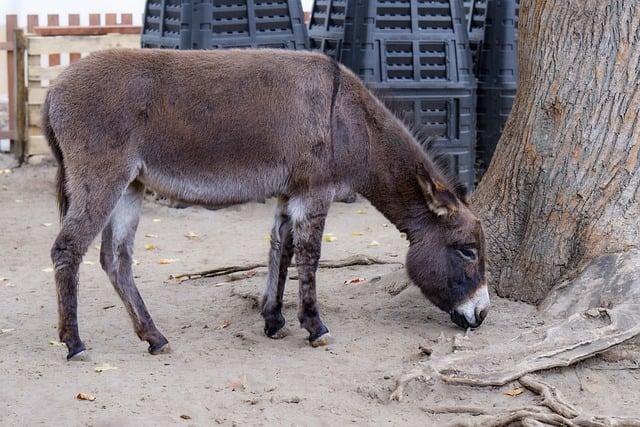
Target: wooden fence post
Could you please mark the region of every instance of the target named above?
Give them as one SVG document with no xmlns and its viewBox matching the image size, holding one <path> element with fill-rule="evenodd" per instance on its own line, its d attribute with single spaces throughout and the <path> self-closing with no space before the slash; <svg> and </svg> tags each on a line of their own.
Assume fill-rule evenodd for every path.
<svg viewBox="0 0 640 427">
<path fill-rule="evenodd" d="M 15 96 L 15 139 L 12 140 L 11 149 L 19 164 L 23 163 L 25 156 L 27 138 L 26 131 L 27 90 L 25 82 L 25 44 L 24 31 L 21 29 L 15 29 L 13 38 L 15 51 L 15 70 L 14 68 L 15 84 L 14 90 Z"/>
<path fill-rule="evenodd" d="M 15 44 L 14 47 L 7 51 L 7 72 L 8 94 L 8 115 L 9 123 L 8 121 L 9 130 L 14 132 L 11 138 L 15 137 L 15 89 L 15 65 L 14 60 L 15 56 Z M 17 27 L 17 15 L 6 15 L 6 38 L 7 42 L 14 42 L 14 31 Z"/>
</svg>

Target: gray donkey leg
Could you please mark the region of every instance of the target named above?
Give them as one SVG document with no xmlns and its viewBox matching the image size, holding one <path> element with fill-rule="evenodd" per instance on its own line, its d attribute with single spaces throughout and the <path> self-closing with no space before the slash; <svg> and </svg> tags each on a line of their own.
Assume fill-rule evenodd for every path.
<svg viewBox="0 0 640 427">
<path fill-rule="evenodd" d="M 293 222 L 293 232 L 294 250 L 299 279 L 299 303 L 298 318 L 302 327 L 309 332 L 309 342 L 314 347 L 328 344 L 331 338 L 328 330 L 321 320 L 316 295 L 316 274 L 321 253 L 321 244 L 325 221 L 330 205 L 333 199 L 333 193 L 329 192 L 307 194 L 302 197 L 294 197 L 289 201 L 288 210 Z"/>
<path fill-rule="evenodd" d="M 79 335 L 77 314 L 78 300 L 78 278 L 79 266 L 90 244 L 106 223 L 120 196 L 128 184 L 120 176 L 113 180 L 99 180 L 94 177 L 77 177 L 81 174 L 72 173 L 70 168 L 67 168 L 68 177 L 67 182 L 69 188 L 74 189 L 68 193 L 69 201 L 69 208 L 63 220 L 61 229 L 51 250 L 51 257 L 54 265 L 58 304 L 58 328 L 60 340 L 66 344 L 68 351 L 67 360 L 83 360 L 85 352 L 85 346 Z"/>
<path fill-rule="evenodd" d="M 148 351 L 152 354 L 159 354 L 168 350 L 168 341 L 157 329 L 134 282 L 132 267 L 133 244 L 136 230 L 138 225 L 144 189 L 140 183 L 134 182 L 128 188 L 118 203 L 102 233 L 102 239 L 100 259 L 102 267 L 108 275 L 113 286 L 123 302 L 132 320 L 135 332 L 140 339 L 149 342 Z"/>
<path fill-rule="evenodd" d="M 271 244 L 269 256 L 269 269 L 267 281 L 262 301 L 262 314 L 265 321 L 264 331 L 267 336 L 276 339 L 286 336 L 289 332 L 285 325 L 285 320 L 281 312 L 283 304 L 283 294 L 289 267 L 293 254 L 293 239 L 291 219 L 287 211 L 287 200 L 279 199 L 276 211 L 274 223 L 271 233 Z"/>
</svg>

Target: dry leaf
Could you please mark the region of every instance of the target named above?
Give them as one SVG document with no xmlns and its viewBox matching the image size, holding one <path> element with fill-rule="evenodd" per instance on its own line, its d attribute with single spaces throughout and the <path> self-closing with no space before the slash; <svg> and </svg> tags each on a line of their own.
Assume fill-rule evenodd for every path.
<svg viewBox="0 0 640 427">
<path fill-rule="evenodd" d="M 8 280 L 8 279 L 4 277 L 0 277 L 0 283 Z"/>
<path fill-rule="evenodd" d="M 177 261 L 177 259 L 168 259 L 164 258 L 159 260 L 159 264 L 163 265 L 170 264 Z"/>
<path fill-rule="evenodd" d="M 85 260 L 87 261 L 83 261 L 83 264 L 86 265 L 94 265 L 95 263 L 91 261 Z"/>
<path fill-rule="evenodd" d="M 41 271 L 45 272 L 53 272 L 53 268 L 51 267 L 47 268 L 46 268 Z"/>
<path fill-rule="evenodd" d="M 365 234 L 363 232 L 359 232 L 355 231 L 350 234 L 355 237 L 362 236 Z"/>
<path fill-rule="evenodd" d="M 380 243 L 375 240 L 372 240 L 369 244 L 368 246 L 371 247 L 380 246 Z"/>
<path fill-rule="evenodd" d="M 271 241 L 271 236 L 269 234 L 265 234 L 264 237 L 265 240 L 270 241 Z"/>
<path fill-rule="evenodd" d="M 140 261 L 135 259 L 133 259 L 133 265 L 137 265 L 136 266 L 140 264 Z"/>
<path fill-rule="evenodd" d="M 188 420 L 192 419 L 192 417 L 188 415 L 184 414 L 180 415 L 180 417 L 181 419 Z"/>
<path fill-rule="evenodd" d="M 99 365 L 94 367 L 95 372 L 96 372 L 100 373 L 106 371 L 119 369 L 117 367 L 109 365 L 110 364 L 105 363 L 101 365 Z"/>
<path fill-rule="evenodd" d="M 224 320 L 221 324 L 216 327 L 218 330 L 227 328 L 231 323 L 229 320 Z"/>
<path fill-rule="evenodd" d="M 515 397 L 518 396 L 524 392 L 524 388 L 520 387 L 516 387 L 508 391 L 503 393 L 503 394 L 511 397 Z"/>
<path fill-rule="evenodd" d="M 247 388 L 246 381 L 247 383 L 246 377 L 243 377 L 243 378 L 231 381 L 227 384 L 227 388 L 228 388 L 232 391 L 239 391 L 237 390 L 243 391 Z"/>
<path fill-rule="evenodd" d="M 355 277 L 344 281 L 345 286 L 346 285 L 360 283 L 364 282 L 367 279 L 360 277 Z"/>
<path fill-rule="evenodd" d="M 9 329 L 0 329 L 0 334 L 7 334 L 14 331 L 16 329 L 11 328 Z"/>
<path fill-rule="evenodd" d="M 149 238 L 157 238 L 158 236 L 154 234 L 153 234 L 148 233 L 144 235 L 144 237 Z"/>
<path fill-rule="evenodd" d="M 49 343 L 49 345 L 57 347 L 64 346 L 65 346 L 65 344 L 61 342 L 53 340 L 50 340 Z"/>
<path fill-rule="evenodd" d="M 158 248 L 157 247 L 157 246 L 153 244 L 145 244 L 144 246 L 146 251 L 152 251 Z"/>
<path fill-rule="evenodd" d="M 333 233 L 325 233 L 323 236 L 323 240 L 326 242 L 332 242 L 338 239 L 334 236 Z"/>
<path fill-rule="evenodd" d="M 93 247 L 97 250 L 101 250 L 101 246 L 100 245 L 96 245 Z"/>
<path fill-rule="evenodd" d="M 200 236 L 194 232 L 192 231 L 190 231 L 184 236 L 190 240 L 200 240 Z"/>
<path fill-rule="evenodd" d="M 359 209 L 355 212 L 358 214 L 365 214 L 368 212 L 364 209 Z"/>
<path fill-rule="evenodd" d="M 53 224 L 51 223 L 42 223 L 42 226 L 47 227 L 49 227 Z"/>
<path fill-rule="evenodd" d="M 152 220 L 154 223 L 158 223 L 161 222 L 161 219 L 157 218 L 155 218 Z"/>
<path fill-rule="evenodd" d="M 0 169 L 0 174 L 8 174 L 12 173 L 12 170 L 10 169 L 2 169 L 1 171 Z"/>
<path fill-rule="evenodd" d="M 96 399 L 96 397 L 90 394 L 86 393 L 78 393 L 76 397 L 76 399 L 80 400 L 89 401 L 95 401 Z"/>
</svg>

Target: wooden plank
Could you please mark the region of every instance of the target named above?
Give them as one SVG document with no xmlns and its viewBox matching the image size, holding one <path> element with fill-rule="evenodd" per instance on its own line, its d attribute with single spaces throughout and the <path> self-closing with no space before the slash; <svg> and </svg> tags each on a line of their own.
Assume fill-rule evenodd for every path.
<svg viewBox="0 0 640 427">
<path fill-rule="evenodd" d="M 105 23 L 107 26 L 112 25 L 117 25 L 117 14 L 113 13 L 109 13 L 105 14 Z"/>
<path fill-rule="evenodd" d="M 108 26 L 90 26 L 46 27 L 34 27 L 34 33 L 41 36 L 77 36 L 96 35 L 119 34 L 141 34 L 141 26 L 125 25 L 112 25 Z"/>
<path fill-rule="evenodd" d="M 28 80 L 53 80 L 59 76 L 59 74 L 68 66 L 62 65 L 52 67 L 34 66 L 29 67 L 28 72 Z"/>
<path fill-rule="evenodd" d="M 28 88 L 28 105 L 43 105 L 48 89 L 47 87 L 43 87 L 39 84 L 34 84 L 34 82 L 30 82 Z"/>
<path fill-rule="evenodd" d="M 30 135 L 28 141 L 26 153 L 28 156 L 37 155 L 47 155 L 52 154 L 45 137 L 39 134 L 40 135 Z"/>
<path fill-rule="evenodd" d="M 41 113 L 42 107 L 39 103 L 38 105 L 29 105 L 28 108 L 28 125 L 30 126 L 34 126 L 40 128 L 41 128 Z"/>
<path fill-rule="evenodd" d="M 78 14 L 69 14 L 68 19 L 68 25 L 71 26 L 80 26 L 80 15 Z M 70 63 L 74 63 L 80 60 L 81 58 L 81 54 L 76 52 L 72 52 L 71 54 L 70 52 Z"/>
<path fill-rule="evenodd" d="M 50 14 L 47 18 L 47 25 L 50 26 L 59 26 L 59 16 L 56 14 Z M 52 66 L 60 65 L 60 54 L 53 54 L 49 55 L 49 65 Z"/>
<path fill-rule="evenodd" d="M 16 29 L 14 32 L 14 42 L 16 47 L 15 54 L 15 68 L 14 72 L 15 78 L 15 85 L 14 90 L 16 102 L 16 118 L 15 138 L 11 144 L 11 149 L 18 162 L 22 163 L 24 160 L 26 141 L 26 96 L 27 98 L 25 79 L 25 46 L 24 33 L 22 29 Z"/>
<path fill-rule="evenodd" d="M 129 13 L 125 14 L 122 14 L 121 17 L 121 25 L 132 25 L 133 23 L 133 15 Z"/>
<path fill-rule="evenodd" d="M 140 35 L 133 35 L 110 34 L 101 36 L 61 36 L 49 37 L 31 36 L 27 38 L 29 55 L 37 55 L 53 53 L 76 52 L 86 53 L 113 48 L 139 48 L 140 44 Z"/>
<path fill-rule="evenodd" d="M 90 22 L 90 26 L 100 26 L 101 24 L 101 15 L 99 14 L 90 14 L 89 17 Z"/>
<path fill-rule="evenodd" d="M 27 16 L 27 30 L 29 33 L 33 32 L 33 29 L 38 26 L 38 22 L 39 20 L 38 15 L 34 15 L 32 14 Z"/>
<path fill-rule="evenodd" d="M 14 32 L 17 27 L 17 15 L 6 15 L 6 37 L 7 41 L 12 43 L 12 49 L 7 51 L 7 67 L 8 101 L 8 109 L 9 129 L 15 132 L 15 118 L 16 114 L 15 103 L 15 72 L 14 53 L 15 47 Z"/>
</svg>

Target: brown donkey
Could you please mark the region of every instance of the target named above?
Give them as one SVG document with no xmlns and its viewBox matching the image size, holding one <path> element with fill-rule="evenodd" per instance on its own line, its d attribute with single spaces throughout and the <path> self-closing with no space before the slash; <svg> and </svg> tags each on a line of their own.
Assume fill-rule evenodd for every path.
<svg viewBox="0 0 640 427">
<path fill-rule="evenodd" d="M 51 251 L 58 297 L 60 339 L 68 346 L 68 359 L 77 359 L 85 349 L 78 332 L 77 313 L 78 267 L 93 238 L 102 230 L 101 263 L 129 313 L 139 339 L 148 341 L 151 354 L 163 353 L 169 342 L 157 329 L 135 285 L 132 273 L 132 249 L 145 187 L 184 203 L 221 206 L 277 197 L 278 205 L 272 233 L 269 272 L 262 305 L 266 336 L 278 339 L 287 333 L 281 310 L 287 270 L 295 253 L 300 289 L 298 318 L 313 346 L 325 344 L 329 336 L 316 300 L 316 277 L 325 217 L 334 198 L 353 190 L 363 195 L 409 238 L 410 244 L 406 265 L 409 275 L 427 297 L 462 327 L 478 327 L 487 313 L 489 298 L 484 279 L 484 240 L 480 222 L 468 208 L 464 194 L 453 186 L 423 151 L 405 127 L 348 70 L 321 54 L 264 49 L 206 51 L 114 50 L 95 53 L 66 69 L 49 91 L 43 110 L 42 122 L 50 146 L 59 163 L 58 194 L 63 224 Z"/>
</svg>

